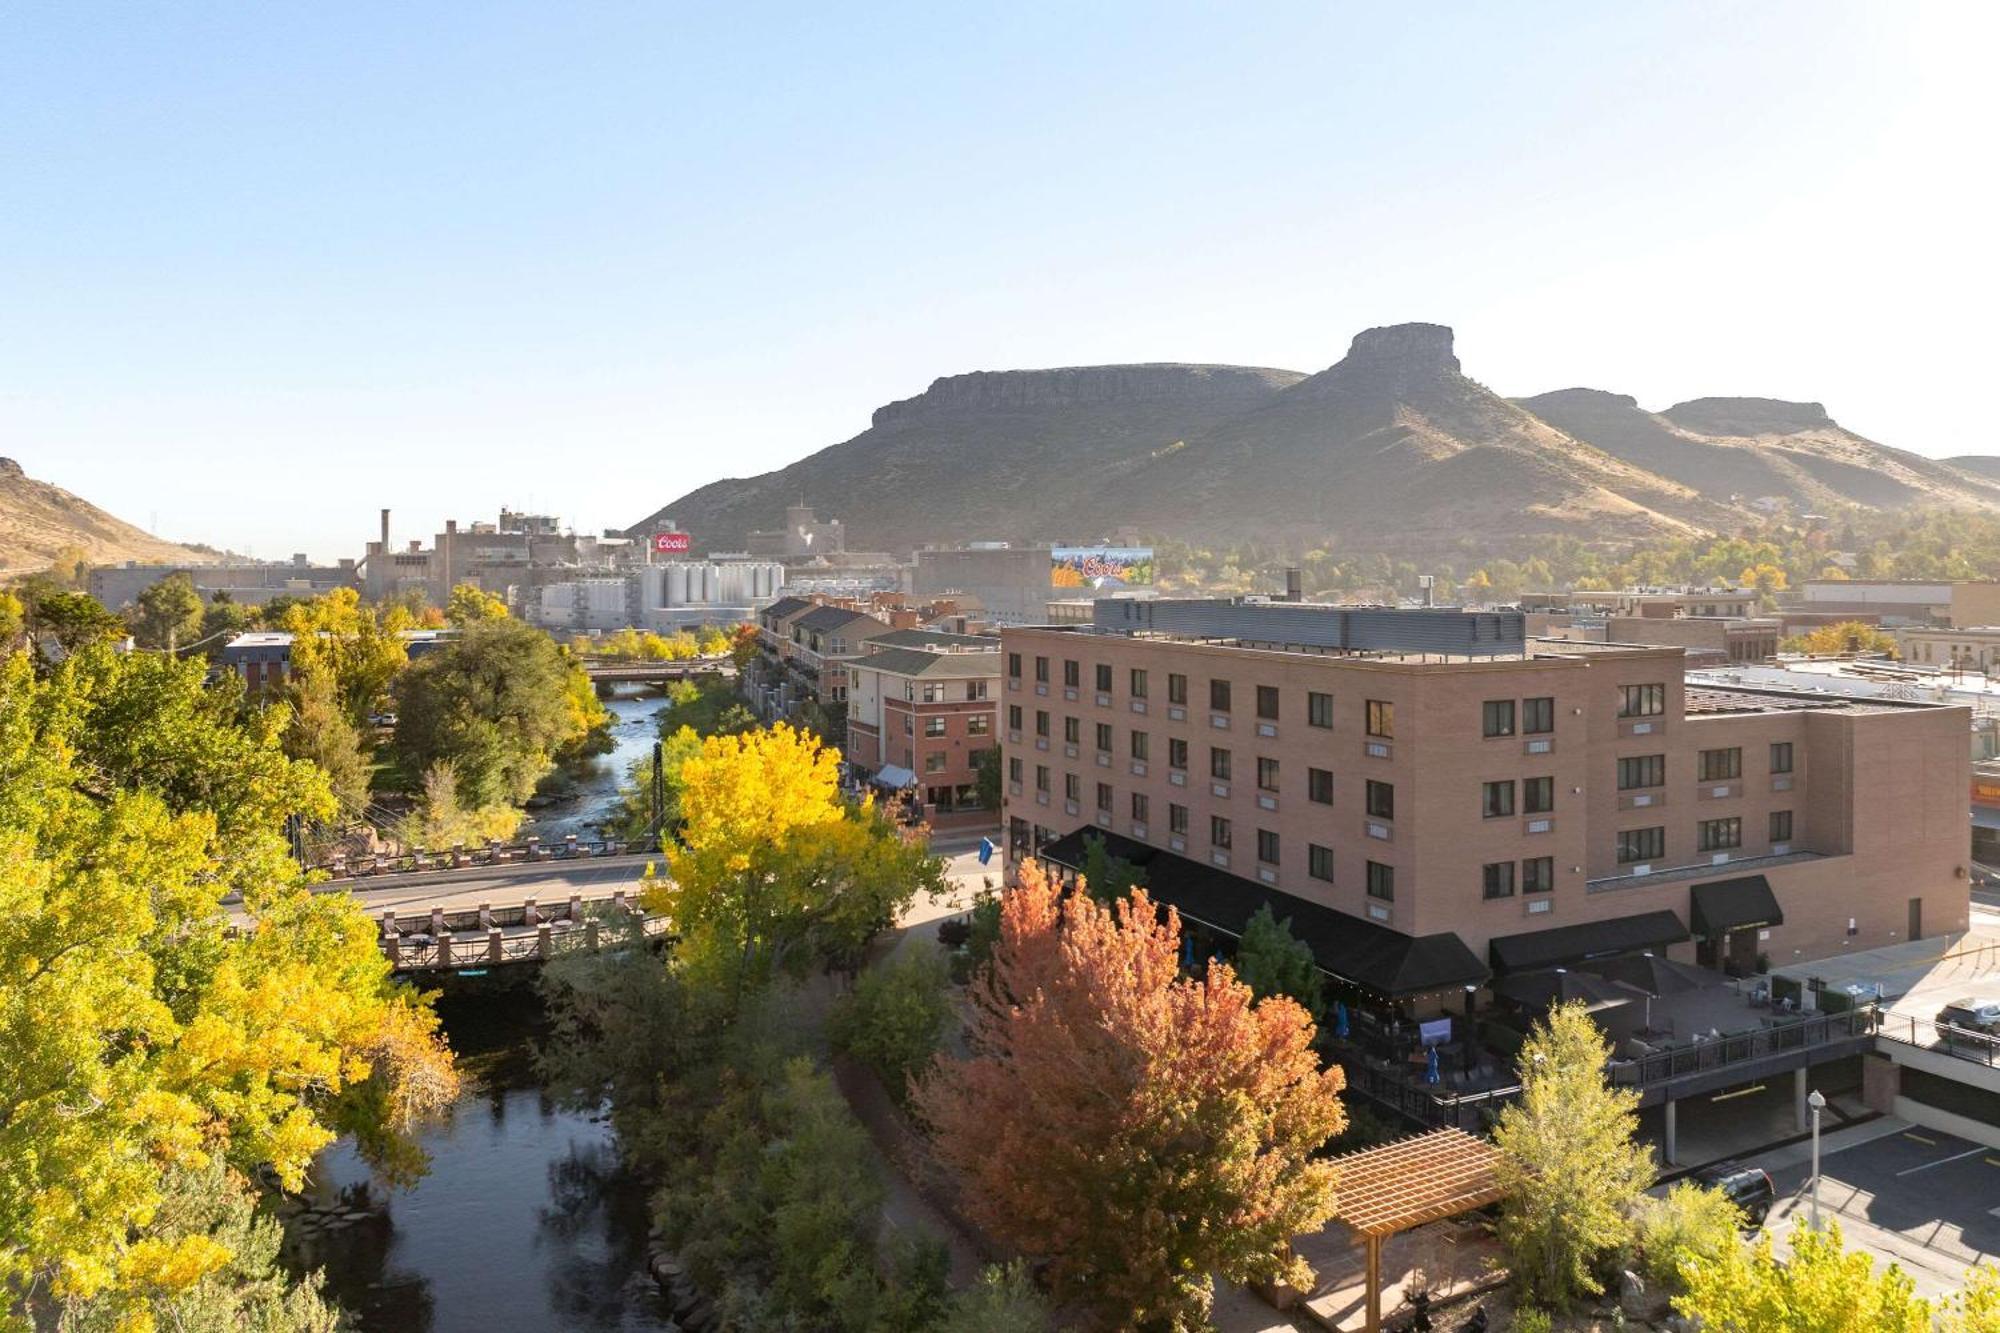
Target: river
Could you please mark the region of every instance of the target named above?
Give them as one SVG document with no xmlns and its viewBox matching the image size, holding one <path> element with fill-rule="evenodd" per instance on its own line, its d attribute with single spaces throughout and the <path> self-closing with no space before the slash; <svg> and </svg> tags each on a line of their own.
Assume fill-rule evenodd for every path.
<svg viewBox="0 0 2000 1333">
<path fill-rule="evenodd" d="M 308 1196 L 315 1206 L 292 1226 L 294 1265 L 325 1268 L 332 1295 L 367 1333 L 633 1333 L 667 1329 L 670 1312 L 646 1270 L 648 1213 L 644 1185 L 621 1168 L 609 1126 L 601 1116 L 559 1109 L 535 1084 L 527 1054 L 542 1017 L 530 983 L 494 977 L 478 982 L 455 981 L 438 1008 L 469 1078 L 450 1114 L 421 1133 L 430 1171 L 410 1189 L 384 1190 L 345 1139 L 320 1155 Z"/>
<path fill-rule="evenodd" d="M 658 692 L 620 685 L 605 704 L 613 719 L 610 733 L 613 743 L 612 751 L 596 758 L 588 770 L 577 776 L 572 787 L 557 798 L 535 809 L 520 830 L 520 836 L 537 835 L 547 844 L 572 833 L 585 841 L 597 835 L 599 826 L 617 806 L 619 788 L 633 762 L 648 755 L 658 737 L 657 716 L 670 705 Z"/>
</svg>

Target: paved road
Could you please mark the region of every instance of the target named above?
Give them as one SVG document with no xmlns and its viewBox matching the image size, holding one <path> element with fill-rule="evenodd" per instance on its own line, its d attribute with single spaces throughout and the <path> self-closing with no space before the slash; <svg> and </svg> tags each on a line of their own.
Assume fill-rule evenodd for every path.
<svg viewBox="0 0 2000 1333">
<path fill-rule="evenodd" d="M 461 870 L 386 875 L 327 882 L 322 891 L 349 891 L 372 915 L 393 909 L 400 915 L 426 912 L 434 905 L 450 910 L 476 909 L 481 903 L 515 907 L 531 896 L 541 905 L 561 904 L 573 894 L 594 898 L 606 897 L 619 888 L 635 890 L 648 863 L 663 866 L 662 856 L 611 857 L 515 864 Z"/>
</svg>

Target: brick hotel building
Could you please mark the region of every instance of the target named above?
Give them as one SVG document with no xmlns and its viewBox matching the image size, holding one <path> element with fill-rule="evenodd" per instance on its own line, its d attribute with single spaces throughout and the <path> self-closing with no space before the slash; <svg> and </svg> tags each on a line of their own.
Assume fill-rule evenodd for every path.
<svg viewBox="0 0 2000 1333">
<path fill-rule="evenodd" d="M 1424 1008 L 1493 976 L 1645 949 L 1746 973 L 1763 954 L 1773 967 L 1968 927 L 1968 714 L 1966 708 L 1685 685 L 1681 648 L 1528 640 L 1520 613 L 1350 608 L 1276 602 L 1102 599 L 1090 625 L 1005 629 L 1000 697 L 1009 857 L 1033 854 L 1074 869 L 1089 835 L 1143 868 L 1149 889 L 1192 921 L 1230 936 L 1267 900 L 1314 949 L 1323 970 L 1363 992 Z"/>
</svg>

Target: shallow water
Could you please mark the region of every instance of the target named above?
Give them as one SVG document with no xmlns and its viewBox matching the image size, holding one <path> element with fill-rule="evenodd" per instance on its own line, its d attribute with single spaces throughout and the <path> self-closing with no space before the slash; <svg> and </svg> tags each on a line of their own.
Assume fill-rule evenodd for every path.
<svg viewBox="0 0 2000 1333">
<path fill-rule="evenodd" d="M 596 758 L 571 792 L 533 811 L 520 830 L 520 837 L 533 833 L 547 842 L 572 834 L 586 840 L 597 835 L 599 826 L 617 807 L 619 788 L 632 762 L 649 754 L 658 737 L 657 717 L 669 704 L 659 693 L 621 693 L 603 701 L 614 719 L 610 732 L 614 749 Z"/>
</svg>

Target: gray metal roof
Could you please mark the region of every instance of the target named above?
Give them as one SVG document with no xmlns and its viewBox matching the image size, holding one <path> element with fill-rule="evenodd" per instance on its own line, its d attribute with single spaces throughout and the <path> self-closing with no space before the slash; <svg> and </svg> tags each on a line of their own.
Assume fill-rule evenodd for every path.
<svg viewBox="0 0 2000 1333">
<path fill-rule="evenodd" d="M 941 678 L 973 678 L 985 676 L 997 677 L 1000 670 L 1000 653 L 996 651 L 941 653 L 912 648 L 892 648 L 849 663 L 849 670 L 871 669 L 901 676 Z"/>
</svg>

